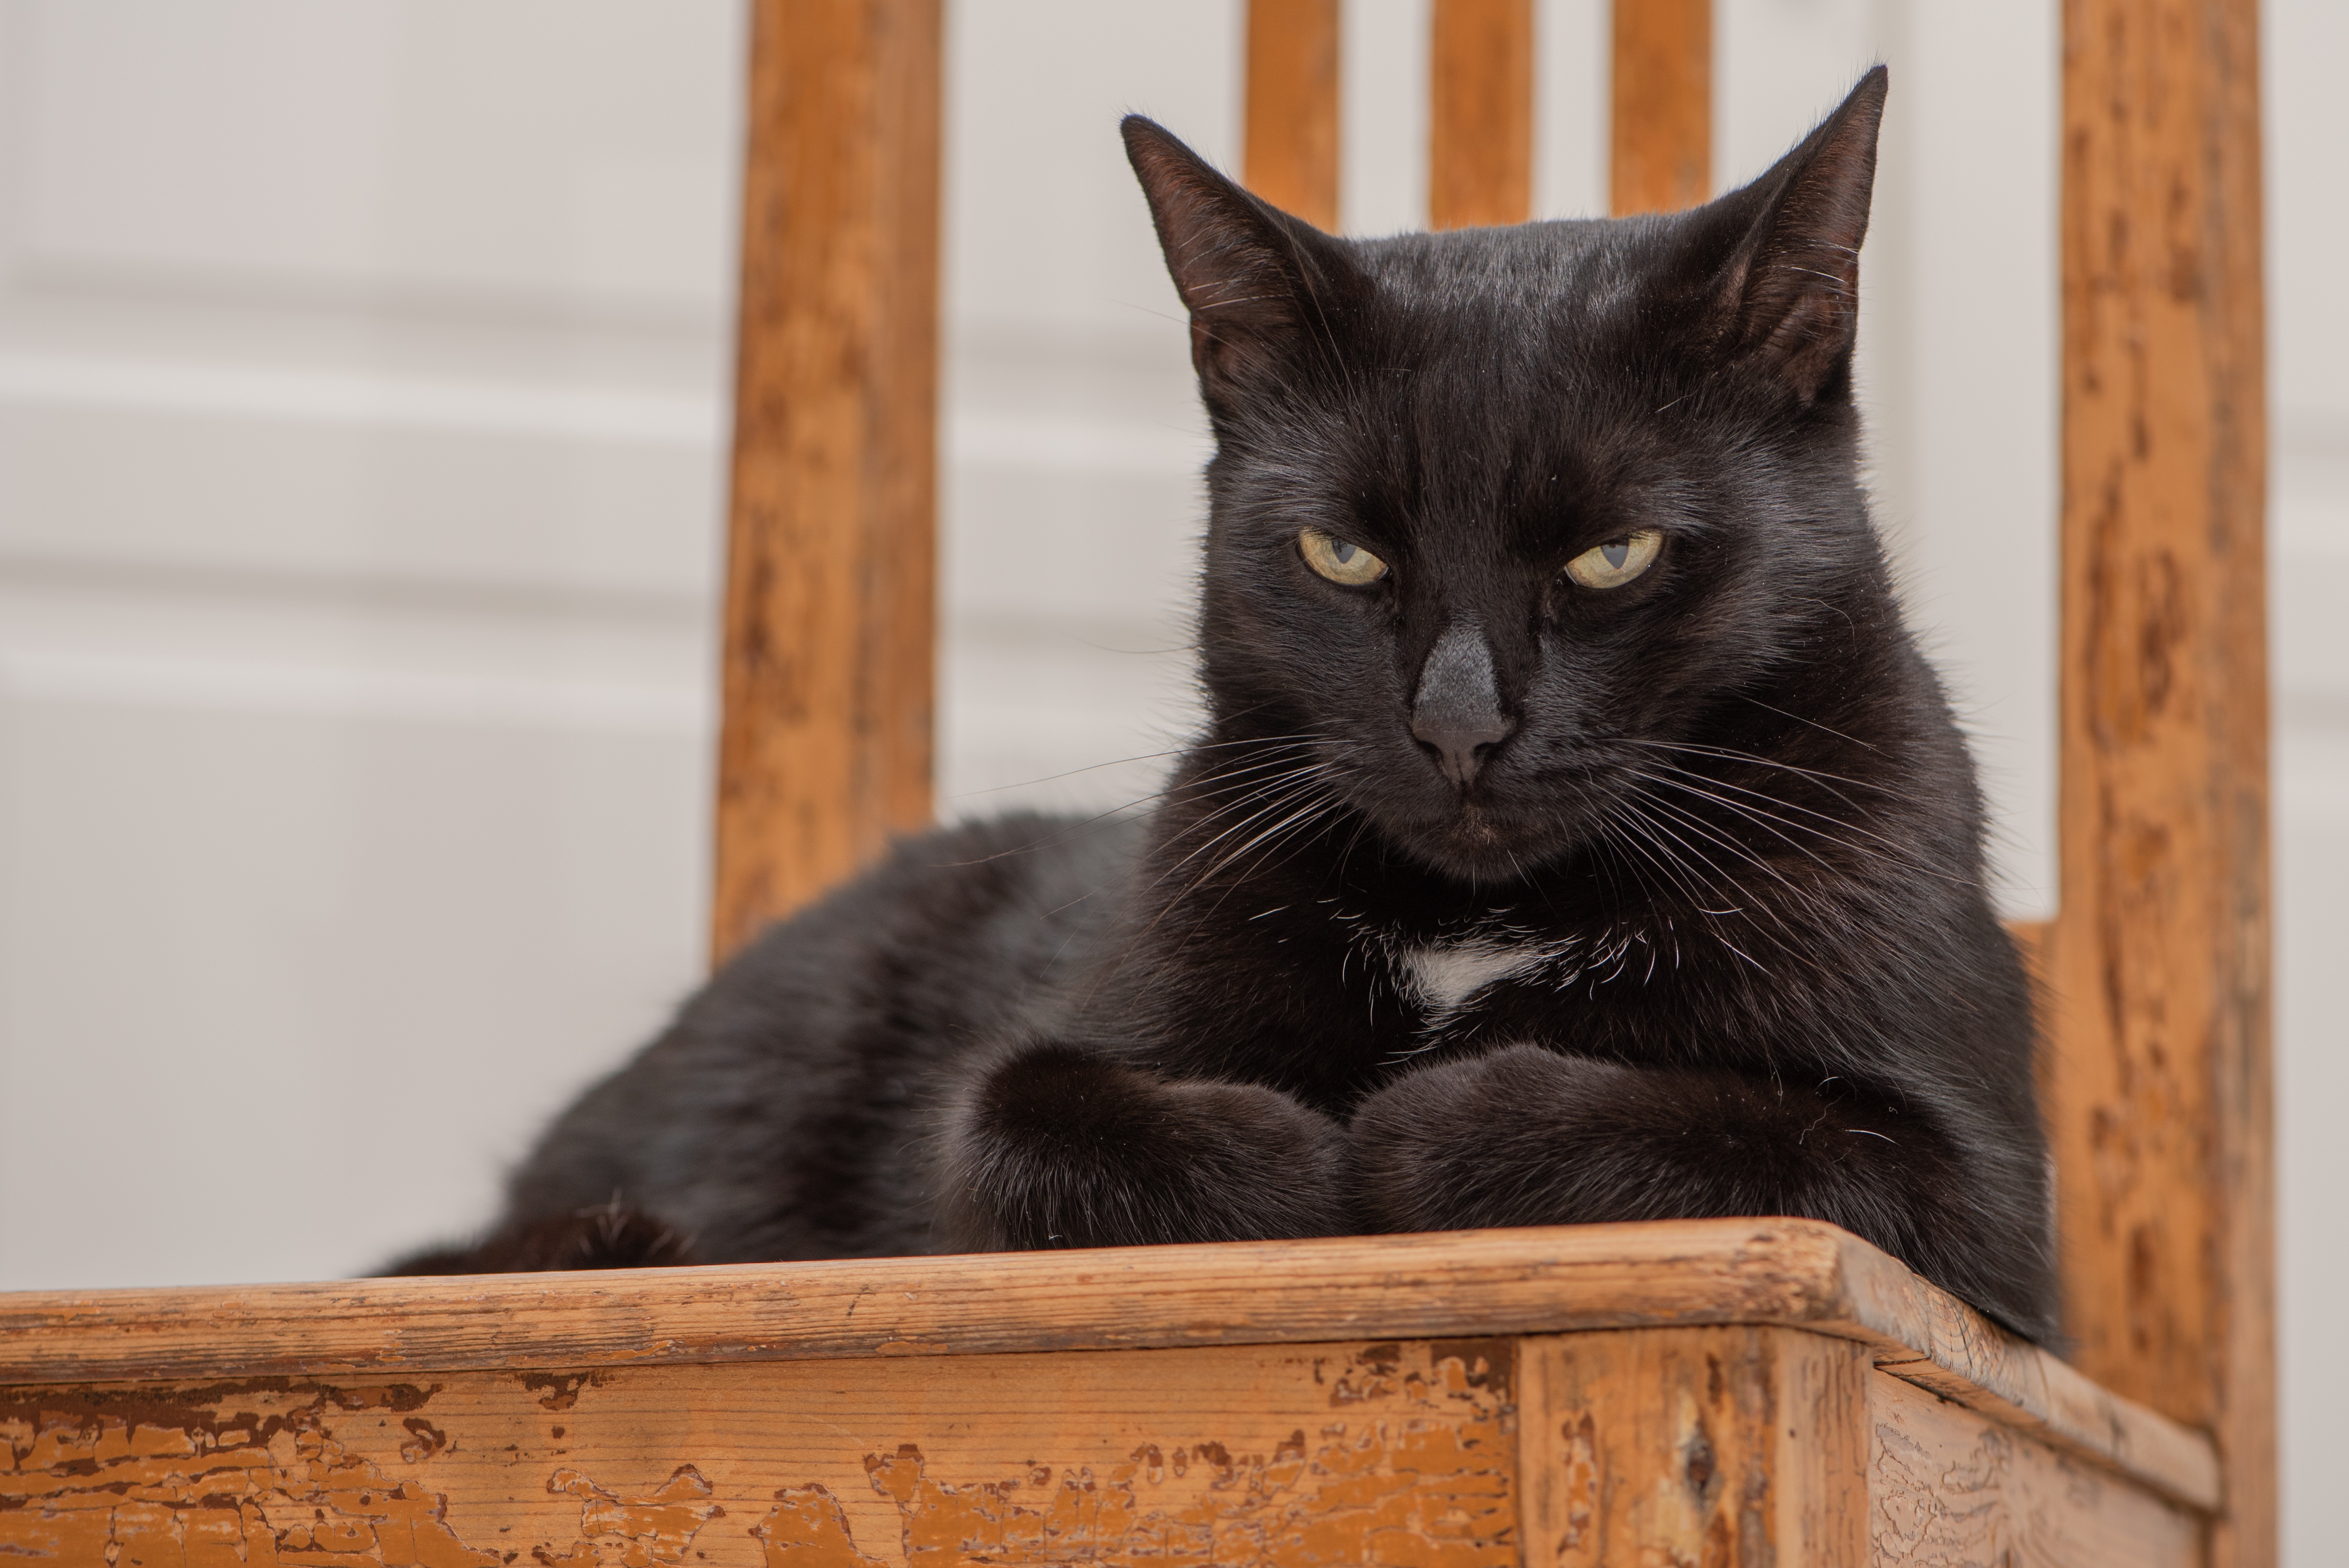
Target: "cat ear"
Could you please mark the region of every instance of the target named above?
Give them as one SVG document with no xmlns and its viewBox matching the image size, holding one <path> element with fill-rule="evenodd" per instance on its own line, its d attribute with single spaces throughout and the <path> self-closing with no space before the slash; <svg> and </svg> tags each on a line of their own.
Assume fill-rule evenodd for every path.
<svg viewBox="0 0 2349 1568">
<path fill-rule="evenodd" d="M 1840 107 L 1767 173 L 1723 202 L 1728 208 L 1749 202 L 1761 208 L 1728 270 L 1719 304 L 1729 313 L 1726 336 L 1735 358 L 1776 375 L 1806 403 L 1815 400 L 1847 365 L 1857 329 L 1858 253 L 1868 228 L 1879 128 L 1889 76 L 1881 64 L 1865 75 Z"/>
<path fill-rule="evenodd" d="M 1329 235 L 1248 193 L 1220 173 L 1164 129 L 1140 115 L 1129 115 L 1121 127 L 1129 159 L 1148 201 L 1169 272 L 1190 315 L 1193 362 L 1211 405 L 1251 382 L 1276 377 L 1303 345 L 1307 334 L 1325 330 L 1324 312 L 1340 280 L 1350 271 Z"/>
</svg>

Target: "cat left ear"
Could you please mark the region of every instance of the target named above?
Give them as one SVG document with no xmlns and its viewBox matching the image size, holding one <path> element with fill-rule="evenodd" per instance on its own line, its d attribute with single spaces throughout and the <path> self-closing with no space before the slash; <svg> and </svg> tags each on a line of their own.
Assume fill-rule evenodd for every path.
<svg viewBox="0 0 2349 1568">
<path fill-rule="evenodd" d="M 1323 315 L 1350 270 L 1330 236 L 1242 190 L 1162 127 L 1140 115 L 1129 115 L 1121 129 L 1132 165 L 1148 201 L 1170 273 L 1190 315 L 1194 363 L 1211 408 L 1255 383 L 1279 378 L 1310 333 L 1327 330 Z"/>
<path fill-rule="evenodd" d="M 1728 270 L 1721 303 L 1732 315 L 1727 335 L 1734 357 L 1775 374 L 1806 403 L 1814 401 L 1847 366 L 1855 338 L 1858 310 L 1858 255 L 1868 224 L 1878 133 L 1889 77 L 1881 64 L 1865 75 L 1841 106 L 1771 170 L 1723 204 L 1758 199 L 1762 208 Z"/>
</svg>

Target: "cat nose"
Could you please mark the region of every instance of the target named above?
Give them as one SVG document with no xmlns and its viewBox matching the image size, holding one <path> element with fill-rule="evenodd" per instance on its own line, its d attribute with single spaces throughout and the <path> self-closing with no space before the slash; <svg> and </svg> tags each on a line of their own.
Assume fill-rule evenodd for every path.
<svg viewBox="0 0 2349 1568">
<path fill-rule="evenodd" d="M 1479 626 L 1473 619 L 1453 623 L 1438 640 L 1423 665 L 1412 711 L 1411 730 L 1415 738 L 1436 751 L 1439 766 L 1446 778 L 1463 788 L 1472 781 L 1494 750 L 1516 727 L 1501 713 L 1491 650 Z"/>
<path fill-rule="evenodd" d="M 1423 706 L 1414 710 L 1411 728 L 1415 738 L 1436 751 L 1441 770 L 1449 780 L 1464 787 L 1473 780 L 1495 748 L 1512 733 L 1515 727 L 1496 712 L 1452 714 L 1440 709 L 1433 712 Z"/>
</svg>

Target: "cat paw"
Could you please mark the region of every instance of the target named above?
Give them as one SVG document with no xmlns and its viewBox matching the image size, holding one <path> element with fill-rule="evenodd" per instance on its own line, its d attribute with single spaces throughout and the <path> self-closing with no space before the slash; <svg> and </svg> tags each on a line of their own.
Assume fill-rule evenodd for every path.
<svg viewBox="0 0 2349 1568">
<path fill-rule="evenodd" d="M 982 1251 L 1124 1245 L 1321 1235 L 1347 1231 L 1342 1183 L 1344 1132 L 1338 1123 L 1277 1090 L 1260 1086 L 1174 1080 L 1071 1047 L 1043 1045 L 1023 1048 L 988 1070 L 957 1109 L 947 1140 L 940 1205 L 940 1238 L 949 1251 Z"/>
<path fill-rule="evenodd" d="M 1464 1060 L 1443 1062 L 1400 1078 L 1360 1104 L 1349 1125 L 1350 1182 L 1371 1227 L 1381 1232 L 1413 1232 L 1566 1222 L 1579 1218 L 1575 1149 L 1577 1126 L 1635 1068 L 1518 1044 Z"/>
<path fill-rule="evenodd" d="M 386 1275 L 422 1275 L 584 1270 L 685 1265 L 695 1262 L 689 1244 L 667 1225 L 642 1212 L 621 1207 L 616 1202 L 564 1215 L 512 1221 L 472 1246 L 432 1250 L 406 1256 L 381 1271 Z"/>
</svg>

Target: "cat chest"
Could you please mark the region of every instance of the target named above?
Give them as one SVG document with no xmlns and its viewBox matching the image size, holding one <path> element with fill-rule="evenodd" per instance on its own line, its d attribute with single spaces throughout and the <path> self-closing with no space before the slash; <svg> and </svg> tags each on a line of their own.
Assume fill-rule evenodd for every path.
<svg viewBox="0 0 2349 1568">
<path fill-rule="evenodd" d="M 1391 965 L 1396 984 L 1432 1020 L 1447 1019 L 1468 1006 L 1474 1000 L 1505 983 L 1535 980 L 1558 967 L 1569 944 L 1473 939 L 1400 947 L 1392 954 Z"/>
<path fill-rule="evenodd" d="M 1609 982 L 1652 978 L 1652 965 L 1645 936 L 1610 927 L 1566 929 L 1501 918 L 1432 930 L 1392 924 L 1339 906 L 1309 913 L 1278 939 L 1284 946 L 1294 937 L 1289 972 L 1308 995 L 1331 985 L 1392 1047 L 1397 1028 L 1427 1043 L 1489 1025 L 1507 1029 L 1550 1031 L 1559 1026 L 1557 1010 L 1594 999 Z"/>
<path fill-rule="evenodd" d="M 1408 1004 L 1422 1037 L 1452 1033 L 1480 1021 L 1513 1028 L 1556 1026 L 1555 1009 L 1596 995 L 1598 983 L 1619 978 L 1640 960 L 1640 945 L 1636 939 L 1619 943 L 1569 936 L 1507 932 L 1390 944 L 1383 954 L 1387 980 Z"/>
</svg>

